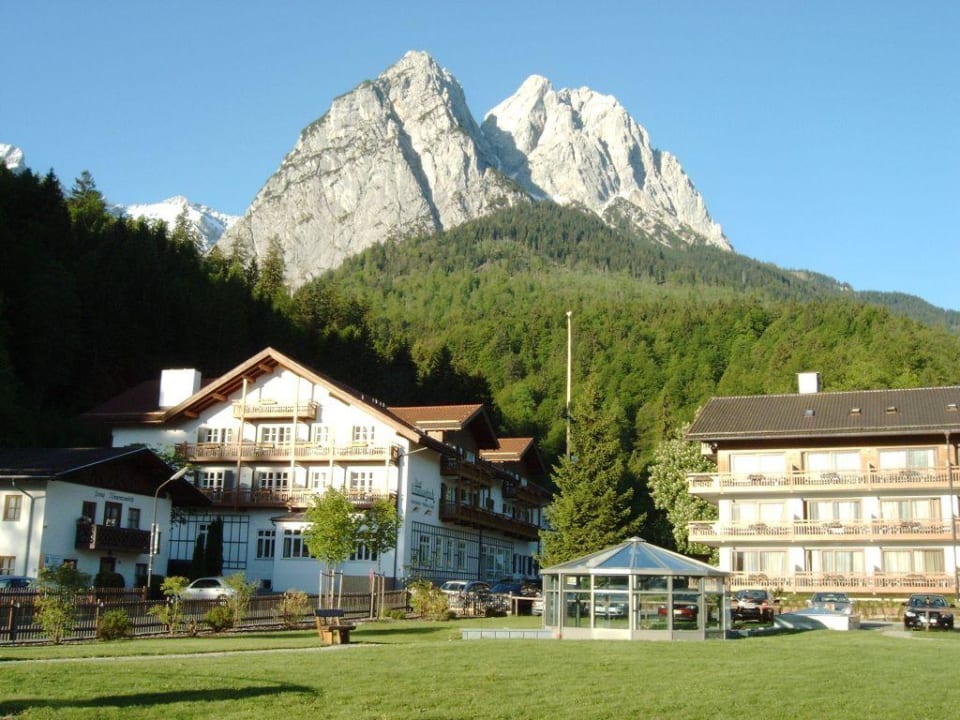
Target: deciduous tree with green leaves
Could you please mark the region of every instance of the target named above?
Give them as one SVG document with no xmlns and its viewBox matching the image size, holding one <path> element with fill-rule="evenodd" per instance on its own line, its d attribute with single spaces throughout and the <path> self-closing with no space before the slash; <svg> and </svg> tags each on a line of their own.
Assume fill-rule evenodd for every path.
<svg viewBox="0 0 960 720">
<path fill-rule="evenodd" d="M 654 461 L 650 468 L 648 487 L 655 506 L 664 511 L 672 527 L 677 549 L 680 553 L 701 554 L 716 554 L 709 547 L 689 542 L 687 524 L 692 521 L 717 519 L 717 508 L 688 492 L 687 473 L 716 471 L 714 463 L 702 455 L 698 444 L 683 439 L 689 425 L 684 425 L 674 431 L 668 439 L 660 443 L 655 450 Z"/>
<path fill-rule="evenodd" d="M 637 523 L 631 512 L 632 489 L 627 484 L 626 452 L 621 439 L 625 421 L 623 412 L 616 402 L 605 403 L 596 385 L 590 382 L 572 409 L 571 426 L 571 457 L 563 458 L 554 469 L 553 480 L 559 490 L 547 512 L 550 530 L 542 533 L 543 550 L 540 564 L 550 566 L 613 545 L 632 534 Z"/>
<path fill-rule="evenodd" d="M 374 501 L 369 509 L 364 512 L 358 531 L 358 539 L 366 545 L 372 554 L 376 556 L 379 571 L 381 565 L 381 559 L 384 553 L 388 552 L 396 547 L 398 533 L 401 523 L 395 504 L 387 498 L 379 498 Z"/>
<path fill-rule="evenodd" d="M 315 497 L 313 503 L 306 513 L 309 524 L 303 531 L 303 538 L 311 554 L 326 565 L 328 571 L 333 572 L 355 549 L 358 537 L 358 519 L 353 505 L 344 493 L 336 488 L 331 487 L 322 495 Z M 329 587 L 330 596 L 332 600 L 333 588 L 332 582 Z"/>
</svg>

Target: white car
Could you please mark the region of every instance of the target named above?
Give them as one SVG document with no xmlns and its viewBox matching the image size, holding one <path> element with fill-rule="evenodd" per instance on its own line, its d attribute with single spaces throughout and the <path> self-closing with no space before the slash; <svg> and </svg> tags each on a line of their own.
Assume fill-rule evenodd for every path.
<svg viewBox="0 0 960 720">
<path fill-rule="evenodd" d="M 196 579 L 187 586 L 181 594 L 181 599 L 188 600 L 219 600 L 233 595 L 237 592 L 227 585 L 224 577 L 220 576 L 216 577 L 205 577 Z"/>
</svg>

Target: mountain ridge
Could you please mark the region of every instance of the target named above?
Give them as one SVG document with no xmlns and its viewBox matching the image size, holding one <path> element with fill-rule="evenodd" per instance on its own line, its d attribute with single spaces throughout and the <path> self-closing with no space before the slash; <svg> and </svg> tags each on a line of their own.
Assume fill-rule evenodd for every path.
<svg viewBox="0 0 960 720">
<path fill-rule="evenodd" d="M 259 259 L 278 244 L 284 256 L 287 282 L 294 288 L 373 244 L 418 233 L 447 229 L 505 207 L 548 199 L 582 206 L 611 222 L 625 221 L 656 235 L 665 227 L 672 232 L 662 242 L 706 243 L 731 250 L 720 226 L 712 221 L 703 200 L 672 154 L 652 149 L 646 132 L 615 99 L 586 89 L 554 91 L 546 78 L 535 76 L 477 123 L 467 105 L 462 86 L 427 53 L 412 50 L 380 75 L 333 100 L 328 111 L 302 131 L 297 142 L 259 192 L 240 220 L 224 234 L 220 244 L 225 253 L 234 248 Z M 531 104 L 540 110 L 532 115 L 522 110 Z"/>
</svg>

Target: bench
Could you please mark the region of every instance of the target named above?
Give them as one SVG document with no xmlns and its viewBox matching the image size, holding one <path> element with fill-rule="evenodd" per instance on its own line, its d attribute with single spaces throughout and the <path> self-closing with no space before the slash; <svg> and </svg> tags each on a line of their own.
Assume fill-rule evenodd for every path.
<svg viewBox="0 0 960 720">
<path fill-rule="evenodd" d="M 343 622 L 344 610 L 336 608 L 320 608 L 315 610 L 316 624 L 321 645 L 349 644 L 350 631 L 356 628 L 355 624 Z"/>
</svg>

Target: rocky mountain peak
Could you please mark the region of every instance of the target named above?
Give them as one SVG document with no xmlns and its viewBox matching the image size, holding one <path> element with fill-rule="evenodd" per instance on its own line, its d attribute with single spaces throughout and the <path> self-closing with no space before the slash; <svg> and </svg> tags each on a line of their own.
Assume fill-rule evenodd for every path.
<svg viewBox="0 0 960 720">
<path fill-rule="evenodd" d="M 480 127 L 470 112 L 461 85 L 426 52 L 411 51 L 375 79 L 334 100 L 326 114 L 307 128 L 240 220 L 224 233 L 222 245 L 239 245 L 258 257 L 276 240 L 283 248 L 288 280 L 294 287 L 373 244 L 415 233 L 443 230 L 509 205 L 543 199 L 583 206 L 612 222 L 630 222 L 666 242 L 706 242 L 730 249 L 719 225 L 712 221 L 701 198 L 673 156 L 652 149 L 646 132 L 614 98 L 585 88 L 556 91 L 546 77 L 533 75 L 511 96 L 488 113 Z"/>
</svg>

